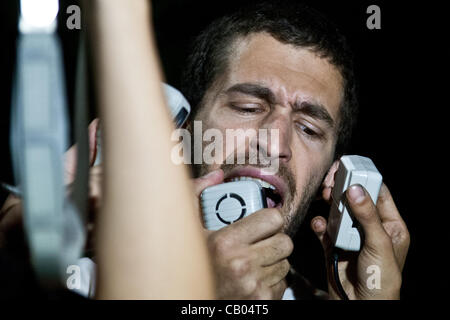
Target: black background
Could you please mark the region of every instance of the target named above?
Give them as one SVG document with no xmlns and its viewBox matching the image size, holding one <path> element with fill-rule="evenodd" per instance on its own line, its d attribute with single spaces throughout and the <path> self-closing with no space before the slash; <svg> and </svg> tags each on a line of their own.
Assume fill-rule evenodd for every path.
<svg viewBox="0 0 450 320">
<path fill-rule="evenodd" d="M 442 186 L 448 178 L 445 162 L 445 150 L 447 146 L 445 132 L 446 111 L 449 103 L 444 99 L 447 69 L 444 63 L 449 56 L 445 44 L 446 39 L 445 12 L 440 2 L 412 3 L 395 1 L 304 1 L 322 12 L 335 22 L 347 37 L 355 53 L 356 70 L 360 88 L 360 115 L 349 153 L 367 156 L 373 160 L 382 174 L 410 231 L 411 245 L 404 271 L 402 295 L 403 299 L 431 299 L 444 297 L 449 284 L 450 267 L 446 261 L 448 224 L 443 220 L 448 211 L 446 203 L 446 190 Z M 192 38 L 215 18 L 249 1 L 215 1 L 162 0 L 153 2 L 154 20 L 159 51 L 168 83 L 178 87 L 180 75 Z M 17 2 L 8 0 L 0 3 L 0 32 L 1 38 L 0 75 L 1 79 L 0 96 L 0 181 L 13 183 L 8 147 L 11 81 L 14 64 L 17 15 Z M 296 249 L 290 260 L 316 285 L 324 289 L 324 272 L 320 246 L 307 227 L 307 222 L 296 240 Z M 63 0 L 61 4 L 59 31 L 63 42 L 69 102 L 72 110 L 74 72 L 77 43 L 79 31 L 66 29 L 65 24 L 67 6 L 78 1 Z M 381 9 L 381 30 L 368 30 L 366 26 L 366 7 L 376 3 Z"/>
</svg>

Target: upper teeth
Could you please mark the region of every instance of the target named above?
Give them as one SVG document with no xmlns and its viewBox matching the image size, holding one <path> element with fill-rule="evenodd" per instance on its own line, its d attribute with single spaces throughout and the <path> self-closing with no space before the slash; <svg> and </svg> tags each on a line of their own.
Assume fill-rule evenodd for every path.
<svg viewBox="0 0 450 320">
<path fill-rule="evenodd" d="M 233 181 L 237 181 L 252 180 L 258 182 L 261 186 L 265 188 L 269 188 L 274 190 L 276 189 L 275 186 L 274 186 L 267 182 L 261 179 L 250 177 L 243 176 L 239 177 L 236 177 L 230 180 Z"/>
</svg>

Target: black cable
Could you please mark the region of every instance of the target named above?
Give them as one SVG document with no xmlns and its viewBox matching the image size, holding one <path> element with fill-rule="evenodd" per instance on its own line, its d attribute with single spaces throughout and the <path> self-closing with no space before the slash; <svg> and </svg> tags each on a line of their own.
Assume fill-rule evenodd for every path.
<svg viewBox="0 0 450 320">
<path fill-rule="evenodd" d="M 333 269 L 334 282 L 335 282 L 338 292 L 338 293 L 343 300 L 349 300 L 349 299 L 343 287 L 342 286 L 339 276 L 338 264 L 339 260 L 339 256 L 337 251 L 335 250 L 334 250 L 332 255 Z"/>
</svg>

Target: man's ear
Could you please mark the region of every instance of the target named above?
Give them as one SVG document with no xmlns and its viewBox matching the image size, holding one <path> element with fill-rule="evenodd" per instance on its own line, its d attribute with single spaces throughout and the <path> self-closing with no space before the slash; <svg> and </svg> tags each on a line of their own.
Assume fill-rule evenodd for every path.
<svg viewBox="0 0 450 320">
<path fill-rule="evenodd" d="M 330 202 L 331 200 L 331 196 L 332 188 L 334 187 L 335 179 L 335 175 L 339 167 L 339 160 L 335 160 L 332 165 L 328 171 L 322 183 L 321 190 L 322 188 L 322 197 L 325 201 Z"/>
</svg>

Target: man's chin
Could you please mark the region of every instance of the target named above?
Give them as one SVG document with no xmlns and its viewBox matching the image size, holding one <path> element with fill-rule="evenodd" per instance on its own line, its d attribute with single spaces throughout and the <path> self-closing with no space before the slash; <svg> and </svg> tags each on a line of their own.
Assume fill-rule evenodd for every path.
<svg viewBox="0 0 450 320">
<path fill-rule="evenodd" d="M 299 205 L 293 210 L 288 210 L 288 208 L 284 208 L 288 211 L 286 213 L 282 211 L 283 215 L 285 218 L 285 224 L 282 231 L 292 238 L 297 234 L 299 229 L 301 225 L 304 221 L 315 195 L 310 194 L 307 189 L 305 191 Z"/>
</svg>

